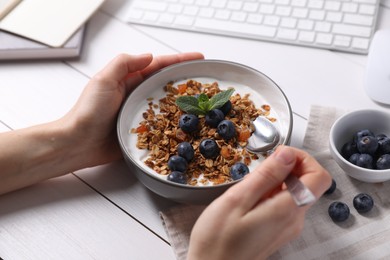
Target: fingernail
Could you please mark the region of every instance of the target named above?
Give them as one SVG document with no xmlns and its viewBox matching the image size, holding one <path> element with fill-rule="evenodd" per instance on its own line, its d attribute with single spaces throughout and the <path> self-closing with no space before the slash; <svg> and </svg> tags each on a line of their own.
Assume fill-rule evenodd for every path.
<svg viewBox="0 0 390 260">
<path fill-rule="evenodd" d="M 274 153 L 275 159 L 279 160 L 282 163 L 286 165 L 291 164 L 293 161 L 294 163 L 294 154 L 292 150 L 287 148 L 288 147 L 279 147 Z"/>
</svg>

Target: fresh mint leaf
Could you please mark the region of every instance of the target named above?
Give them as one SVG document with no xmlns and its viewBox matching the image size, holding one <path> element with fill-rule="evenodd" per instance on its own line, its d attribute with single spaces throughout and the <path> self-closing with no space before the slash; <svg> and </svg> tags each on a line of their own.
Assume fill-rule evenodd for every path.
<svg viewBox="0 0 390 260">
<path fill-rule="evenodd" d="M 199 108 L 203 109 L 202 110 L 207 112 L 209 108 L 209 100 L 208 96 L 204 93 L 203 93 L 199 95 L 197 99 L 198 99 L 198 104 Z"/>
<path fill-rule="evenodd" d="M 200 115 L 205 114 L 205 111 L 199 107 L 198 99 L 192 96 L 181 96 L 176 99 L 176 103 L 179 107 L 179 108 L 187 113 L 191 114 Z"/>
<path fill-rule="evenodd" d="M 218 93 L 209 99 L 205 93 L 200 94 L 198 98 L 196 98 L 193 96 L 181 96 L 176 99 L 176 103 L 180 109 L 187 113 L 197 115 L 205 115 L 210 110 L 222 107 L 230 98 L 235 89 L 230 89 L 225 91 Z"/>
<path fill-rule="evenodd" d="M 201 93 L 198 98 L 198 102 L 200 103 L 201 102 L 208 102 L 209 100 L 208 96 L 204 93 Z"/>
<path fill-rule="evenodd" d="M 230 98 L 234 91 L 234 89 L 233 88 L 217 93 L 217 94 L 210 98 L 209 103 L 210 101 L 210 106 L 209 110 L 216 109 L 222 107 Z"/>
</svg>

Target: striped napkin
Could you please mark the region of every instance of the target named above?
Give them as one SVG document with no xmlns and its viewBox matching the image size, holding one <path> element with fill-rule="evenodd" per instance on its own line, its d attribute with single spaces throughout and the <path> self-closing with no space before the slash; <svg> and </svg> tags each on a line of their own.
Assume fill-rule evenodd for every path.
<svg viewBox="0 0 390 260">
<path fill-rule="evenodd" d="M 274 260 L 279 259 L 358 259 L 390 259 L 390 182 L 376 184 L 364 183 L 347 176 L 331 157 L 328 148 L 329 132 L 333 122 L 347 111 L 334 108 L 318 106 L 312 106 L 304 141 L 303 148 L 315 157 L 323 167 L 327 169 L 337 183 L 337 190 L 332 194 L 323 196 L 307 213 L 305 221 L 305 226 L 300 237 L 281 248 L 268 259 Z M 194 206 L 179 206 L 160 213 L 165 228 L 176 256 L 180 260 L 185 259 L 187 251 L 190 233 L 193 225 L 204 207 Z M 334 223 L 328 215 L 328 207 L 334 201 L 343 201 L 350 207 L 351 216 L 346 221 L 339 223 Z M 359 214 L 353 207 L 353 197 L 361 192 L 368 193 L 373 197 L 375 205 L 371 211 L 365 214 Z"/>
</svg>

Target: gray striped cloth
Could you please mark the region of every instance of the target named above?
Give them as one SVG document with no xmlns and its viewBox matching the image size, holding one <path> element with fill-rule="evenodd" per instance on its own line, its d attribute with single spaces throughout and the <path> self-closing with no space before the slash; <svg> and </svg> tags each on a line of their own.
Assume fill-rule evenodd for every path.
<svg viewBox="0 0 390 260">
<path fill-rule="evenodd" d="M 390 182 L 375 184 L 364 183 L 348 177 L 330 156 L 328 143 L 329 131 L 334 121 L 347 111 L 334 108 L 318 106 L 312 106 L 304 141 L 303 148 L 314 156 L 329 172 L 337 183 L 337 189 L 333 194 L 325 195 L 314 205 L 309 210 L 306 216 L 304 229 L 298 238 L 281 248 L 269 258 L 270 260 L 285 259 L 301 260 L 306 259 L 390 259 Z M 177 259 L 185 259 L 187 251 L 190 233 L 192 227 L 203 208 L 198 206 L 179 206 L 160 213 L 166 231 Z M 345 222 L 334 223 L 328 215 L 328 207 L 334 201 L 343 201 L 350 207 L 351 216 Z M 375 204 L 373 209 L 364 215 L 357 212 L 353 207 L 353 197 L 361 192 L 368 193 L 373 197 Z"/>
</svg>

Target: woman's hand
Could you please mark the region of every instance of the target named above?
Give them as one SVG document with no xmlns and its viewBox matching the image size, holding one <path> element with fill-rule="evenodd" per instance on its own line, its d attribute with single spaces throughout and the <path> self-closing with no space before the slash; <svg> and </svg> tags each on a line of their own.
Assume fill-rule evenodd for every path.
<svg viewBox="0 0 390 260">
<path fill-rule="evenodd" d="M 86 152 L 83 160 L 91 166 L 106 163 L 121 158 L 121 155 L 116 135 L 116 125 L 117 115 L 128 94 L 150 74 L 167 66 L 176 63 L 189 60 L 199 59 L 203 59 L 203 55 L 199 53 L 185 53 L 179 54 L 153 57 L 151 54 L 137 55 L 131 55 L 121 54 L 112 61 L 101 71 L 93 77 L 86 87 L 78 101 L 72 109 L 62 120 L 65 125 L 71 125 L 70 131 L 74 138 L 76 143 L 82 145 Z"/>
<path fill-rule="evenodd" d="M 90 80 L 74 107 L 65 116 L 58 120 L 44 124 L 2 133 L 0 135 L 0 194 L 19 189 L 44 180 L 66 174 L 83 168 L 90 167 L 110 162 L 122 158 L 116 135 L 116 122 L 118 113 L 122 104 L 130 91 L 136 87 L 148 75 L 166 66 L 183 61 L 203 58 L 203 54 L 195 53 L 180 54 L 155 57 L 149 54 L 141 55 L 130 55 L 122 54 L 117 57 L 95 76 Z"/>
<path fill-rule="evenodd" d="M 283 245 L 299 235 L 303 227 L 305 213 L 310 206 L 298 207 L 293 200 L 289 193 L 282 184 L 287 175 L 291 173 L 297 175 L 301 180 L 314 194 L 318 198 L 328 189 L 331 183 L 331 177 L 323 167 L 312 157 L 305 152 L 294 148 L 281 146 L 268 158 L 240 182 L 229 189 L 206 208 L 197 221 L 191 235 L 188 259 L 210 259 L 217 260 L 238 259 L 242 260 L 265 259 Z"/>
</svg>

